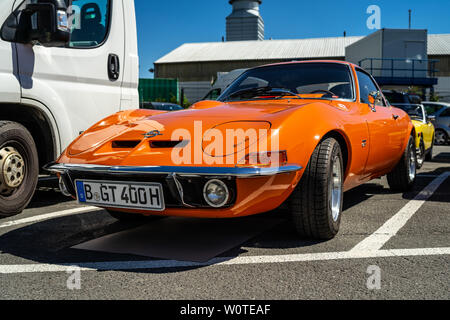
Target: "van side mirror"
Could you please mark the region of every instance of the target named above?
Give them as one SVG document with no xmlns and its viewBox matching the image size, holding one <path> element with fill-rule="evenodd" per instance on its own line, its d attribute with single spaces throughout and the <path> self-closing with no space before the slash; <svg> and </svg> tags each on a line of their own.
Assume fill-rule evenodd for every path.
<svg viewBox="0 0 450 320">
<path fill-rule="evenodd" d="M 67 11 L 67 7 L 64 0 L 40 0 L 36 3 L 27 4 L 24 8 L 20 8 L 12 13 L 6 20 L 1 29 L 1 39 L 8 42 L 22 43 L 27 44 L 37 42 L 48 47 L 62 46 L 66 45 L 70 37 L 70 32 Z"/>
<path fill-rule="evenodd" d="M 381 93 L 378 91 L 374 91 L 369 93 L 368 98 L 369 106 L 373 112 L 376 112 L 376 110 L 375 106 L 381 102 Z"/>
</svg>

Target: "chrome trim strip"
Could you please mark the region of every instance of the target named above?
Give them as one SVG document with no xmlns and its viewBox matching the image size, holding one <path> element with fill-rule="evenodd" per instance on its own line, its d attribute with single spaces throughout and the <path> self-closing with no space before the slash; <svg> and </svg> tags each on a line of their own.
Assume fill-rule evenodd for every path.
<svg viewBox="0 0 450 320">
<path fill-rule="evenodd" d="M 44 169 L 54 173 L 65 173 L 69 171 L 76 172 L 92 172 L 112 174 L 175 174 L 179 176 L 190 176 L 194 175 L 205 176 L 222 176 L 245 177 L 270 176 L 279 174 L 295 172 L 304 168 L 298 165 L 290 164 L 279 167 L 269 167 L 265 168 L 255 167 L 199 167 L 167 166 L 110 166 L 86 164 L 65 164 L 51 163 L 43 167 Z"/>
<path fill-rule="evenodd" d="M 170 174 L 170 175 L 174 181 L 175 184 L 177 188 L 181 201 L 183 205 L 183 206 L 193 208 L 195 207 L 191 205 L 186 203 L 184 200 L 184 192 L 182 184 L 181 184 L 177 178 L 177 174 L 175 173 Z"/>
</svg>

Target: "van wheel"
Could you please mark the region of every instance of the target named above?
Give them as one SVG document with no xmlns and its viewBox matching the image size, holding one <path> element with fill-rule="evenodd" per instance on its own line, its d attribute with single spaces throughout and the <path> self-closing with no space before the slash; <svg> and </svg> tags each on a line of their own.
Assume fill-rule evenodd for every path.
<svg viewBox="0 0 450 320">
<path fill-rule="evenodd" d="M 107 209 L 106 210 L 110 216 L 120 221 L 126 222 L 135 221 L 143 221 L 141 222 L 157 220 L 163 218 L 160 216 L 147 216 L 139 214 L 131 213 L 127 212 L 115 211 Z"/>
<path fill-rule="evenodd" d="M 343 185 L 344 171 L 342 151 L 338 142 L 332 138 L 328 138 L 320 143 L 314 151 L 299 183 L 290 198 L 290 207 L 293 221 L 298 233 L 301 237 L 326 240 L 334 238 L 338 232 L 340 225 L 343 200 Z"/>
<path fill-rule="evenodd" d="M 28 130 L 23 126 L 17 123 L 9 121 L 0 121 L 0 217 L 6 217 L 18 214 L 28 205 L 32 198 L 38 181 L 39 167 L 38 155 L 34 140 Z"/>
<path fill-rule="evenodd" d="M 411 190 L 415 182 L 416 178 L 416 172 L 417 168 L 416 161 L 416 149 L 414 143 L 414 138 L 411 136 L 408 142 L 407 146 L 401 159 L 394 169 L 387 175 L 388 184 L 393 191 L 405 192 Z"/>
</svg>

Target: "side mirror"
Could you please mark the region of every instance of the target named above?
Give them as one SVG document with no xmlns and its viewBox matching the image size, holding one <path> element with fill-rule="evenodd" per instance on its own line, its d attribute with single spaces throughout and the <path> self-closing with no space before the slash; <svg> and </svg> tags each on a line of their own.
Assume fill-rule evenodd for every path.
<svg viewBox="0 0 450 320">
<path fill-rule="evenodd" d="M 436 120 L 436 116 L 432 115 L 428 115 L 427 117 L 427 121 L 432 122 L 434 122 Z"/>
<path fill-rule="evenodd" d="M 38 42 L 44 46 L 52 47 L 59 46 L 63 46 L 69 41 L 70 35 L 70 31 L 68 22 L 67 7 L 64 0 L 38 0 L 38 2 L 26 5 L 25 8 L 20 8 L 12 13 L 7 19 L 1 29 L 1 37 L 4 41 L 27 44 L 29 43 Z"/>
<path fill-rule="evenodd" d="M 368 96 L 369 106 L 373 112 L 376 112 L 376 110 L 375 106 L 380 103 L 381 99 L 381 93 L 378 91 L 372 91 L 374 92 L 370 92 Z"/>
</svg>

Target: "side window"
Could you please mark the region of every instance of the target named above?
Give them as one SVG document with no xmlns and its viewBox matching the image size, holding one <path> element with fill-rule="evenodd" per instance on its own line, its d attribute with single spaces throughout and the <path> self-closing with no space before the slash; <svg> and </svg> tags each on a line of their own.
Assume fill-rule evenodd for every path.
<svg viewBox="0 0 450 320">
<path fill-rule="evenodd" d="M 108 32 L 110 16 L 111 2 L 110 0 L 72 0 L 71 34 L 69 45 L 69 47 L 76 48 L 85 48 L 96 47 L 102 44 L 106 37 Z"/>
<path fill-rule="evenodd" d="M 211 90 L 205 98 L 209 100 L 217 100 L 217 99 L 220 95 L 221 94 L 221 90 L 220 88 L 216 88 L 216 89 Z"/>
<path fill-rule="evenodd" d="M 440 117 L 450 117 L 450 108 L 447 108 L 446 110 L 441 113 Z"/>
<path fill-rule="evenodd" d="M 373 92 L 374 91 L 378 91 L 377 87 L 370 77 L 365 73 L 359 70 L 357 70 L 356 69 L 358 78 L 360 94 L 360 99 L 362 103 L 369 103 L 368 99 L 369 93 Z M 380 105 L 385 106 L 383 99 L 380 104 Z"/>
</svg>

